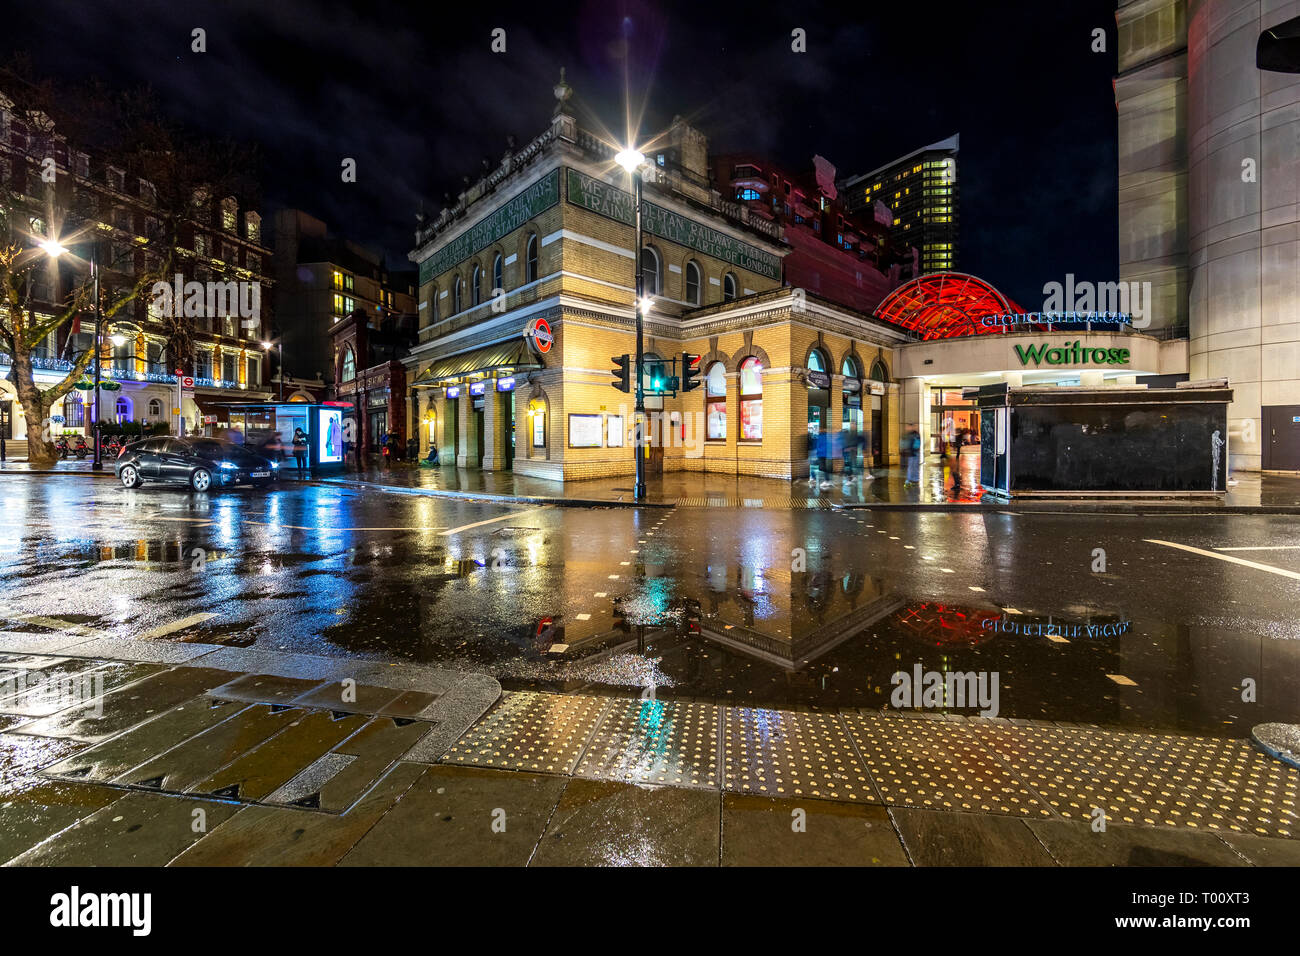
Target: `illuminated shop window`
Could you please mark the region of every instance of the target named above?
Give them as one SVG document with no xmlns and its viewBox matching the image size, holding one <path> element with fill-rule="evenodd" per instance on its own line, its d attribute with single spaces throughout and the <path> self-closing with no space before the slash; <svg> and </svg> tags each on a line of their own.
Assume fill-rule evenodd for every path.
<svg viewBox="0 0 1300 956">
<path fill-rule="evenodd" d="M 758 442 L 762 440 L 762 412 L 763 408 L 762 393 L 762 361 L 752 356 L 741 362 L 740 370 L 740 440 Z"/>
<path fill-rule="evenodd" d="M 708 368 L 705 379 L 706 395 L 706 420 L 707 424 L 706 439 L 712 441 L 725 441 L 727 424 L 726 399 L 726 370 L 722 362 L 714 362 Z"/>
</svg>

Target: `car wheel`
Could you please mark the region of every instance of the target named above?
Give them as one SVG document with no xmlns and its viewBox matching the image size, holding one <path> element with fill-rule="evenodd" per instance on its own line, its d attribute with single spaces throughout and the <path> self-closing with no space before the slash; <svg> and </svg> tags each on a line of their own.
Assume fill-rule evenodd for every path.
<svg viewBox="0 0 1300 956">
<path fill-rule="evenodd" d="M 211 475 L 209 471 L 203 468 L 198 468 L 191 474 L 190 481 L 190 485 L 193 490 L 202 492 L 209 489 L 211 482 Z"/>
<path fill-rule="evenodd" d="M 138 487 L 141 483 L 141 479 L 138 471 L 136 467 L 132 465 L 124 465 L 120 470 L 119 477 L 124 487 L 131 489 Z"/>
</svg>

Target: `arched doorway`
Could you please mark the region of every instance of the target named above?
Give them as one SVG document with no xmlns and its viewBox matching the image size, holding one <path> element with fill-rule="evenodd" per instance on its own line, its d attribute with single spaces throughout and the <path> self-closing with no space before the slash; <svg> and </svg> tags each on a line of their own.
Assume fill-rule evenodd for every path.
<svg viewBox="0 0 1300 956">
<path fill-rule="evenodd" d="M 828 441 L 822 441 L 823 436 L 829 437 L 829 432 L 833 427 L 831 416 L 830 387 L 831 383 L 829 355 L 820 347 L 814 347 L 809 353 L 806 361 L 807 401 L 807 457 L 811 465 L 812 459 L 817 457 L 817 468 L 824 473 L 829 470 L 828 452 Z"/>
<path fill-rule="evenodd" d="M 870 395 L 870 418 L 871 452 L 873 466 L 880 467 L 884 465 L 884 400 L 888 379 L 888 372 L 883 363 L 878 359 L 872 364 L 867 385 Z M 864 407 L 864 419 L 866 414 Z"/>
</svg>

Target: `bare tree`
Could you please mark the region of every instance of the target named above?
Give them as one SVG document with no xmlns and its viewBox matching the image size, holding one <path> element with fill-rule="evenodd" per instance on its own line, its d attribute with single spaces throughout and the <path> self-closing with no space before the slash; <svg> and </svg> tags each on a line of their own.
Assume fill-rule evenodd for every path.
<svg viewBox="0 0 1300 956">
<path fill-rule="evenodd" d="M 107 323 L 152 301 L 154 285 L 188 269 L 178 253 L 199 219 L 196 198 L 251 193 L 255 153 L 232 143 L 210 143 L 189 135 L 165 118 L 149 90 L 118 95 L 99 86 L 64 91 L 34 76 L 22 59 L 0 74 L 0 104 L 9 110 L 21 148 L 9 151 L 18 166 L 0 186 L 0 346 L 10 355 L 8 379 L 12 383 L 27 420 L 29 462 L 46 466 L 56 459 L 50 427 L 50 408 L 80 382 L 101 343 L 67 353 L 72 366 L 56 384 L 41 387 L 34 375 L 41 347 L 54 335 L 94 320 L 92 260 L 99 275 L 101 317 Z M 97 168 L 112 168 L 149 185 L 150 194 L 136 197 L 148 211 L 144 233 L 132 230 L 131 241 L 104 242 L 116 233 L 110 215 L 111 194 L 74 169 L 79 150 L 94 155 Z M 194 319 L 165 313 L 155 317 L 164 327 L 172 367 L 192 372 Z"/>
</svg>

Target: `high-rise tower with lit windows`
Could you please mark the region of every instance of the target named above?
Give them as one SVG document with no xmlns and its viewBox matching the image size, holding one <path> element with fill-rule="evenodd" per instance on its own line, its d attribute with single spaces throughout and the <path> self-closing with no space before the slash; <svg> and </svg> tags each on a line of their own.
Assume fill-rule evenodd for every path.
<svg viewBox="0 0 1300 956">
<path fill-rule="evenodd" d="M 849 211 L 874 209 L 877 216 L 884 217 L 886 209 L 891 220 L 891 238 L 900 246 L 911 246 L 917 250 L 913 275 L 958 269 L 958 212 L 959 182 L 957 157 L 960 135 L 955 135 L 917 150 L 866 173 L 843 179 L 839 186 Z"/>
</svg>

